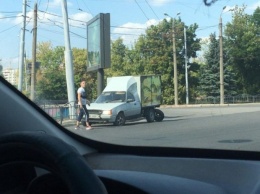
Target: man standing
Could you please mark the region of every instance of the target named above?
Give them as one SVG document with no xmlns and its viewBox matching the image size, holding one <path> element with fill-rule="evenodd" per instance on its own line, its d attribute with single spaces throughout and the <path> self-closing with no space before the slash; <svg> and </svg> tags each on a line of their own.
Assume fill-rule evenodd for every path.
<svg viewBox="0 0 260 194">
<path fill-rule="evenodd" d="M 91 130 L 92 128 L 89 123 L 89 115 L 88 111 L 86 107 L 86 104 L 90 105 L 89 101 L 86 99 L 86 95 L 85 88 L 86 83 L 83 79 L 80 83 L 80 87 L 78 88 L 77 93 L 78 103 L 80 110 L 77 120 L 76 126 L 75 129 L 79 129 L 79 127 L 81 120 L 84 114 L 85 116 L 86 126 L 86 130 Z"/>
</svg>

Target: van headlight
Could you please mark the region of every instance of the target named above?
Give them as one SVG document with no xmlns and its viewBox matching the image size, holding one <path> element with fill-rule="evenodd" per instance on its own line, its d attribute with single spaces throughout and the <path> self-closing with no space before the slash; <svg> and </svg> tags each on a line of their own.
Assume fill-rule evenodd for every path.
<svg viewBox="0 0 260 194">
<path fill-rule="evenodd" d="M 103 114 L 108 115 L 112 115 L 112 110 L 105 110 L 104 109 Z"/>
</svg>

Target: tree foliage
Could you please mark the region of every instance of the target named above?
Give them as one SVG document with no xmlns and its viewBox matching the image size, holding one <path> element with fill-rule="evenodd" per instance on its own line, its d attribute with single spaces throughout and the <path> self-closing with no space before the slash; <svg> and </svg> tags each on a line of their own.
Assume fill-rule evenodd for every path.
<svg viewBox="0 0 260 194">
<path fill-rule="evenodd" d="M 241 93 L 256 94 L 260 92 L 260 75 L 259 77 L 260 69 L 260 39 L 259 35 L 260 29 L 259 22 L 260 22 L 258 14 L 260 12 L 258 7 L 255 11 L 253 16 L 248 15 L 244 13 L 245 7 L 241 8 L 236 7 L 236 8 L 233 12 L 233 18 L 231 22 L 227 24 L 226 28 L 225 33 L 227 40 L 227 46 L 229 53 L 230 61 L 232 68 L 238 76 L 239 87 L 238 89 Z"/>
<path fill-rule="evenodd" d="M 174 104 L 174 97 L 173 38 L 173 26 L 175 34 L 177 59 L 178 89 L 179 103 L 185 103 L 186 91 L 185 69 L 184 28 L 186 29 L 186 43 L 187 47 L 189 94 L 190 101 L 201 96 L 219 96 L 219 43 L 215 34 L 211 34 L 208 47 L 204 47 L 204 61 L 195 60 L 197 53 L 201 48 L 200 39 L 196 37 L 197 23 L 187 26 L 180 19 L 162 20 L 159 24 L 148 27 L 146 31 L 136 40 L 135 44 L 130 47 L 124 44 L 123 39 L 119 38 L 111 43 L 111 68 L 105 69 L 105 78 L 112 76 L 137 75 L 144 75 L 157 74 L 161 75 L 162 85 L 162 99 L 164 104 Z M 260 8 L 256 9 L 253 15 L 248 15 L 244 13 L 244 8 L 240 8 L 236 7 L 233 13 L 232 21 L 226 25 L 224 33 L 223 42 L 224 82 L 225 95 L 234 95 L 243 93 L 256 94 L 260 92 L 260 35 Z M 59 100 L 67 99 L 67 88 L 65 76 L 64 47 L 57 47 L 53 48 L 50 42 L 38 43 L 37 55 L 37 59 L 41 64 L 40 68 L 37 73 L 37 92 L 36 96 L 38 99 Z M 97 72 L 87 72 L 87 53 L 86 49 L 72 48 L 73 58 L 75 86 L 75 91 L 78 87 L 81 80 L 86 80 L 86 89 L 89 99 L 93 99 L 97 97 Z"/>
<path fill-rule="evenodd" d="M 184 63 L 184 58 L 183 53 L 181 53 L 184 43 L 184 35 L 183 33 L 184 25 L 181 20 L 175 21 L 171 20 L 171 21 L 164 20 L 157 25 L 154 25 L 148 28 L 145 33 L 139 37 L 132 49 L 125 46 L 122 39 L 118 39 L 112 43 L 111 55 L 112 61 L 111 68 L 105 72 L 108 76 L 129 75 L 143 75 L 160 74 L 162 82 L 163 102 L 168 104 L 173 103 L 174 99 L 173 74 L 174 76 L 173 68 L 172 27 L 172 22 L 176 22 L 176 39 L 177 61 L 177 65 L 179 74 L 178 79 L 179 84 L 180 101 L 184 101 L 185 97 L 185 78 L 183 74 L 185 70 L 183 65 Z M 196 57 L 196 53 L 200 48 L 199 39 L 196 38 L 195 30 L 199 27 L 195 24 L 185 28 L 187 28 L 187 36 L 188 58 Z M 195 63 L 189 63 L 190 67 L 190 78 L 192 81 L 189 88 L 193 91 L 197 84 L 196 71 L 198 71 L 198 65 Z"/>
<path fill-rule="evenodd" d="M 210 35 L 209 42 L 208 50 L 205 53 L 205 64 L 201 65 L 200 74 L 199 90 L 201 91 L 201 95 L 213 97 L 219 97 L 220 95 L 220 64 L 219 59 L 220 61 L 220 55 L 219 42 L 216 38 L 216 34 L 214 33 Z M 227 53 L 228 53 L 226 49 L 224 49 L 223 53 L 224 85 L 224 91 L 225 95 L 236 95 L 236 90 L 235 92 L 236 86 L 235 75 L 232 70 L 228 62 L 229 62 Z M 224 44 L 225 46 L 225 42 L 224 40 Z"/>
<path fill-rule="evenodd" d="M 95 73 L 91 73 L 87 72 L 87 50 L 85 49 L 72 48 L 73 57 L 74 75 L 75 86 L 75 90 L 76 90 L 77 90 L 80 85 L 81 80 L 85 80 L 86 82 L 86 87 L 85 89 L 87 94 L 87 98 L 91 100 L 95 98 L 97 94 L 96 85 L 97 87 L 97 81 L 96 77 L 97 77 Z M 75 92 L 76 95 L 76 91 L 75 91 Z"/>
<path fill-rule="evenodd" d="M 40 68 L 37 73 L 37 83 L 36 96 L 37 100 L 66 100 L 68 95 L 67 94 L 67 88 L 64 57 L 64 47 L 57 47 L 53 48 L 50 42 L 44 42 L 38 44 L 37 55 L 37 60 L 41 63 Z M 92 90 L 92 88 L 95 88 L 96 83 L 94 74 L 87 74 L 86 69 L 87 53 L 85 49 L 81 49 L 73 48 L 72 51 L 73 57 L 75 88 L 75 94 L 76 96 L 76 91 L 79 86 L 81 80 L 86 80 L 86 91 L 90 100 L 96 95 L 96 90 Z"/>
<path fill-rule="evenodd" d="M 38 44 L 37 55 L 37 60 L 41 63 L 40 68 L 37 73 L 37 77 L 36 82 L 37 80 L 36 89 L 36 100 L 62 100 L 67 99 L 67 90 L 65 73 L 64 68 L 64 48 L 62 47 L 57 47 L 53 48 L 50 42 L 43 42 L 45 43 L 40 43 Z"/>
</svg>

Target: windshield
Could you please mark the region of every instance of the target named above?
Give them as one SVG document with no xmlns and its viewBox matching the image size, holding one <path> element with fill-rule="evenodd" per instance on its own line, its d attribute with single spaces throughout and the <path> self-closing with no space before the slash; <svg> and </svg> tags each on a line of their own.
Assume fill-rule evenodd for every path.
<svg viewBox="0 0 260 194">
<path fill-rule="evenodd" d="M 113 102 L 111 103 L 116 102 L 125 102 L 126 94 L 126 92 L 103 92 L 97 99 L 95 102 L 96 103 L 108 103 Z"/>
<path fill-rule="evenodd" d="M 260 151 L 260 48 L 260 3 L 256 0 L 148 0 L 100 0 L 96 1 L 84 0 L 70 1 L 43 0 L 35 1 L 1 1 L 0 21 L 1 25 L 0 34 L 0 74 L 28 98 L 39 106 L 64 128 L 79 136 L 113 144 L 135 146 L 182 147 Z"/>
</svg>

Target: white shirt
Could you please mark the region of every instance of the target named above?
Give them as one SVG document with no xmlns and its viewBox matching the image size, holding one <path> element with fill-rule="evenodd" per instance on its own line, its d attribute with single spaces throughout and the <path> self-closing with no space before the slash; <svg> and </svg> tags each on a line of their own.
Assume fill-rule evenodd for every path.
<svg viewBox="0 0 260 194">
<path fill-rule="evenodd" d="M 80 87 L 77 91 L 77 93 L 81 95 L 81 99 L 80 97 L 81 100 L 81 104 L 83 105 L 86 105 L 87 102 L 85 90 L 84 88 Z M 79 104 L 80 106 L 80 103 Z"/>
</svg>

